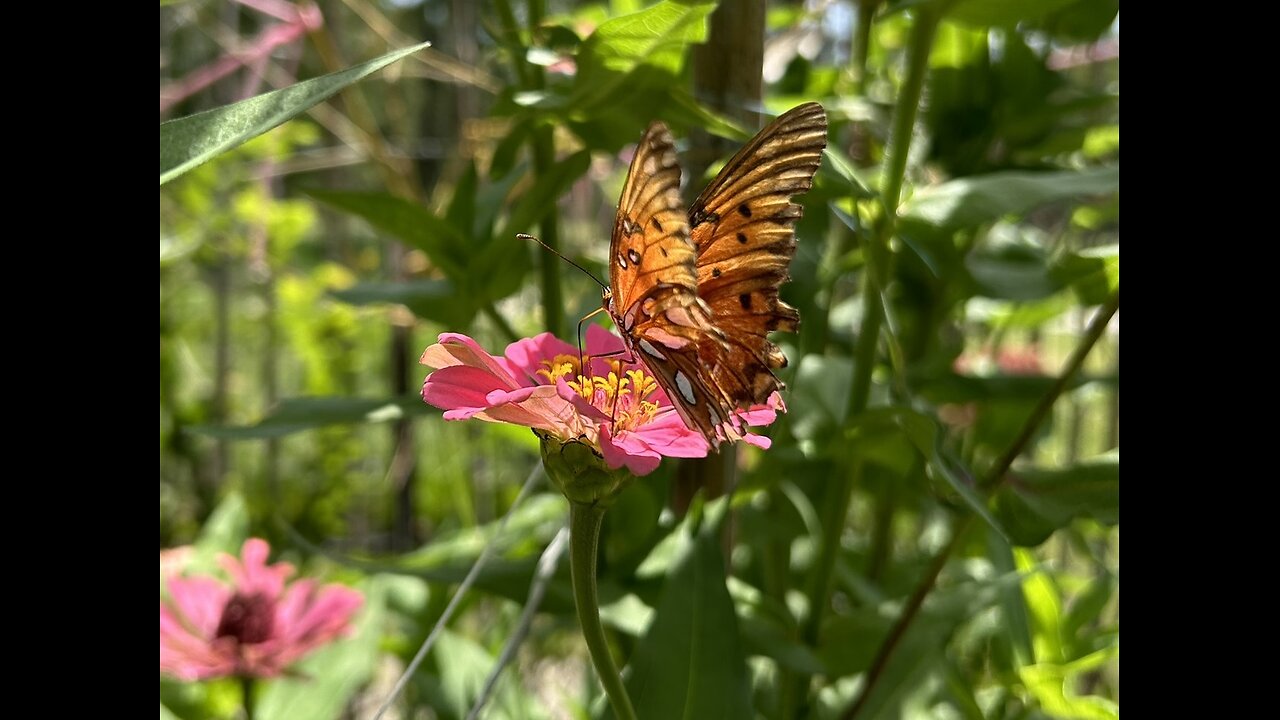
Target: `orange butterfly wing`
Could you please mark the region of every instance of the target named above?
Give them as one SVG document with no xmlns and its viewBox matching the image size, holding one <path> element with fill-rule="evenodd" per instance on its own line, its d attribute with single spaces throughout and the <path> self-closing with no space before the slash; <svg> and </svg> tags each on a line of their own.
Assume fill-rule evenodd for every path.
<svg viewBox="0 0 1280 720">
<path fill-rule="evenodd" d="M 741 437 L 734 410 L 765 402 L 781 384 L 771 371 L 787 363 L 780 350 L 766 338 L 775 329 L 794 331 L 799 313 L 778 299 L 778 285 L 785 281 L 795 242 L 791 225 L 800 215 L 800 207 L 789 202 L 791 195 L 808 190 L 825 143 L 826 119 L 821 106 L 809 102 L 781 116 L 735 155 L 685 216 L 679 194 L 680 172 L 671 135 L 662 123 L 652 123 L 638 145 L 621 196 L 610 248 L 610 289 L 604 303 L 632 353 L 644 360 L 688 427 L 699 430 L 712 445 Z"/>
<path fill-rule="evenodd" d="M 690 211 L 691 234 L 697 249 L 697 284 L 699 296 L 710 306 L 712 319 L 725 336 L 727 343 L 705 342 L 699 344 L 699 357 L 714 381 L 738 408 L 765 402 L 774 391 L 784 388 L 772 371 L 787 365 L 786 356 L 767 338 L 770 330 L 795 331 L 800 320 L 797 310 L 779 299 L 779 285 L 790 279 L 788 268 L 796 248 L 793 224 L 802 216 L 803 208 L 791 202 L 791 197 L 809 190 L 826 144 L 827 122 L 825 111 L 818 103 L 805 103 L 780 116 L 740 149 L 696 200 Z"/>
</svg>

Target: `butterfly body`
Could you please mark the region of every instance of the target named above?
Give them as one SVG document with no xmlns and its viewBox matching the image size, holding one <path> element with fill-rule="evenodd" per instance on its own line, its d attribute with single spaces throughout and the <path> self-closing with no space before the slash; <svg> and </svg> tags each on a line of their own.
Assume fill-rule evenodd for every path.
<svg viewBox="0 0 1280 720">
<path fill-rule="evenodd" d="M 671 134 L 662 123 L 651 123 L 638 145 L 621 196 L 610 247 L 610 287 L 602 299 L 629 350 L 649 368 L 688 427 L 700 431 L 714 448 L 722 441 L 741 439 L 743 426 L 737 412 L 766 403 L 783 385 L 772 371 L 787 365 L 785 355 L 766 336 L 771 331 L 796 331 L 799 312 L 779 299 L 778 286 L 789 278 L 787 269 L 795 251 L 794 224 L 803 211 L 790 198 L 809 189 L 826 142 L 826 115 L 818 103 L 807 103 L 785 113 L 754 137 L 727 164 L 686 213 L 679 194 L 680 171 Z"/>
</svg>

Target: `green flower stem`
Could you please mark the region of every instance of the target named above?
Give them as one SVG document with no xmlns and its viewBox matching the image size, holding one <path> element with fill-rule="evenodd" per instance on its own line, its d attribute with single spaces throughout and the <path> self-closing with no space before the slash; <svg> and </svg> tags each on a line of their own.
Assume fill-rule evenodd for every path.
<svg viewBox="0 0 1280 720">
<path fill-rule="evenodd" d="M 255 678 L 246 675 L 239 677 L 242 695 L 242 704 L 245 720 L 254 720 L 255 714 L 254 698 L 255 686 Z"/>
<path fill-rule="evenodd" d="M 636 720 L 636 715 L 610 652 L 600 619 L 596 577 L 599 535 L 605 511 L 601 503 L 590 504 L 570 502 L 570 564 L 573 589 L 578 616 L 593 663 L 611 703 L 618 720 Z"/>
</svg>

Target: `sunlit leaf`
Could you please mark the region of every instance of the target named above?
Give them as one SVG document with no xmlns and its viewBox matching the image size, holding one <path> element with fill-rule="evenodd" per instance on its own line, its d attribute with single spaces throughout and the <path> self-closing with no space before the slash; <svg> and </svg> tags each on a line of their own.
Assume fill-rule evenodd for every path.
<svg viewBox="0 0 1280 720">
<path fill-rule="evenodd" d="M 1050 172 L 1046 173 L 1004 172 L 953 180 L 919 190 L 902 208 L 903 223 L 914 223 L 943 230 L 952 230 L 989 223 L 1010 214 L 1019 214 L 1050 201 L 1086 196 L 1105 195 L 1118 191 L 1119 167 L 1115 166 L 1076 172 Z"/>
<path fill-rule="evenodd" d="M 345 289 L 329 292 L 337 299 L 355 305 L 371 305 L 392 303 L 404 305 L 417 316 L 436 320 L 448 324 L 466 319 L 466 315 L 460 312 L 469 309 L 467 303 L 458 303 L 458 294 L 452 283 L 446 280 L 416 280 L 400 282 L 374 282 L 360 283 Z"/>
<path fill-rule="evenodd" d="M 960 0 L 946 5 L 946 16 L 956 21 L 978 27 L 1011 27 L 1022 21 L 1041 17 L 1061 7 L 1071 4 L 1074 0 L 1035 0 L 1028 2 L 1012 2 L 1008 0 Z"/>
<path fill-rule="evenodd" d="M 1059 258 L 1051 269 L 1051 273 L 1061 281 L 1070 284 L 1083 303 L 1090 304 L 1103 304 L 1110 295 L 1119 290 L 1119 252 L 1117 244 L 1086 249 L 1077 253 L 1071 253 Z"/>
<path fill-rule="evenodd" d="M 279 125 L 368 75 L 400 59 L 429 46 L 429 42 L 397 50 L 365 63 L 235 103 L 160 124 L 160 185 L 211 158 Z"/>
<path fill-rule="evenodd" d="M 731 719 L 752 717 L 751 692 L 735 609 L 726 587 L 718 524 L 706 520 L 696 534 L 683 533 L 683 555 L 668 575 L 652 624 L 633 655 L 626 684 L 640 718 Z"/>
<path fill-rule="evenodd" d="M 1045 541 L 1053 532 L 1079 517 L 1088 517 L 1110 526 L 1119 522 L 1119 451 L 1072 466 L 1051 470 L 1029 469 L 1017 470 L 996 495 L 994 513 L 1016 543 L 1025 546 L 1035 546 Z"/>
<path fill-rule="evenodd" d="M 348 397 L 303 397 L 287 399 L 280 402 L 271 414 L 256 424 L 245 426 L 218 426 L 204 425 L 187 427 L 189 431 L 204 435 L 232 440 L 244 440 L 274 438 L 327 425 L 393 421 L 408 415 L 427 414 L 434 411 L 417 395 L 396 399 L 372 399 Z"/>
<path fill-rule="evenodd" d="M 327 204 L 360 217 L 371 225 L 425 252 L 432 261 L 454 280 L 465 277 L 465 255 L 469 240 L 463 231 L 420 205 L 386 193 L 337 191 L 311 189 L 307 193 Z"/>
<path fill-rule="evenodd" d="M 1118 704 L 1106 698 L 1090 695 L 1079 695 L 1074 689 L 1076 677 L 1080 674 L 1097 668 L 1118 655 L 1119 649 L 1116 644 L 1069 663 L 1043 663 L 1020 668 L 1019 675 L 1027 689 L 1039 702 L 1042 709 L 1052 717 L 1067 720 L 1118 720 L 1119 715 Z"/>
<path fill-rule="evenodd" d="M 715 7 L 716 2 L 680 2 L 673 0 L 665 0 L 645 9 L 606 21 L 595 30 L 586 41 L 580 57 L 580 71 L 585 83 L 597 69 L 605 69 L 618 73 L 627 73 L 640 64 L 648 64 L 674 73 L 679 70 L 685 52 L 690 44 L 702 42 L 706 39 L 706 19 Z"/>
</svg>

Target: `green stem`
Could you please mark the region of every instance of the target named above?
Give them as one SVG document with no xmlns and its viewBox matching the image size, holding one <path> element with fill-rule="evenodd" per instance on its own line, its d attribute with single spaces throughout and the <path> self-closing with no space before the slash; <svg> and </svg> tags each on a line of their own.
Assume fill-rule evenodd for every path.
<svg viewBox="0 0 1280 720">
<path fill-rule="evenodd" d="M 563 298 L 560 281 L 560 258 L 551 252 L 538 253 L 541 257 L 540 278 L 544 321 L 548 330 L 558 337 L 562 337 L 564 310 Z M 555 156 L 553 135 L 554 128 L 549 125 L 535 129 L 533 136 L 534 169 L 536 177 L 543 177 L 550 173 L 555 163 Z M 551 249 L 558 250 L 558 218 L 555 206 L 547 209 L 540 223 L 540 240 Z"/>
<path fill-rule="evenodd" d="M 884 320 L 884 310 L 881 293 L 892 272 L 892 251 L 888 242 L 895 231 L 897 216 L 913 132 L 928 67 L 928 60 L 937 24 L 937 17 L 929 6 L 920 6 L 909 39 L 906 73 L 893 114 L 890 138 L 882 171 L 881 186 L 882 215 L 866 243 L 866 262 L 863 286 L 864 318 L 855 350 L 855 361 L 851 386 L 848 420 L 852 420 L 867 408 L 880 330 Z"/>
<path fill-rule="evenodd" d="M 600 619 L 596 577 L 599 535 L 605 512 L 603 505 L 570 502 L 570 566 L 574 596 L 578 616 L 591 658 L 618 720 L 636 720 L 636 715 L 611 654 Z"/>
<path fill-rule="evenodd" d="M 529 82 L 528 73 L 530 67 L 525 61 L 525 55 L 514 13 L 508 0 L 495 0 L 494 4 L 502 29 L 502 36 L 498 41 L 505 47 L 510 55 L 514 72 L 522 87 L 528 87 Z"/>
<path fill-rule="evenodd" d="M 881 0 L 857 0 L 857 19 L 851 43 L 851 60 L 850 65 L 853 83 L 852 94 L 862 95 L 865 82 L 866 69 L 869 52 L 872 19 Z"/>
<path fill-rule="evenodd" d="M 242 695 L 242 706 L 244 710 L 244 716 L 245 720 L 254 720 L 255 712 L 254 700 L 255 678 L 246 675 L 239 677 Z"/>
<path fill-rule="evenodd" d="M 522 90 L 537 90 L 545 85 L 545 77 L 541 68 L 526 61 L 519 28 L 509 0 L 496 0 L 495 4 L 504 37 L 502 41 L 511 55 L 511 61 Z M 543 312 L 546 328 L 555 335 L 562 337 L 564 310 L 563 296 L 560 280 L 559 258 L 553 253 L 540 253 L 540 280 Z M 534 128 L 530 141 L 534 167 L 535 179 L 546 176 L 555 165 L 554 128 L 548 124 Z M 539 238 L 543 243 L 554 250 L 558 250 L 558 218 L 554 207 L 549 209 L 540 221 Z M 545 0 L 528 0 L 528 30 L 531 39 L 536 37 L 545 12 Z"/>
<path fill-rule="evenodd" d="M 1024 423 L 1020 432 L 1007 451 L 977 484 L 978 488 L 989 492 L 994 491 L 1003 481 L 1015 460 L 1023 452 L 1058 399 L 1104 332 L 1119 306 L 1119 297 L 1117 289 L 1099 311 L 1051 388 L 1042 398 Z M 869 668 L 859 696 L 842 716 L 843 720 L 851 720 L 861 711 L 884 672 L 897 646 L 915 618 L 949 558 L 963 543 L 964 538 L 974 521 L 975 515 L 969 514 L 959 520 L 949 543 L 934 559 L 925 575 L 918 584 L 876 654 Z"/>
</svg>

